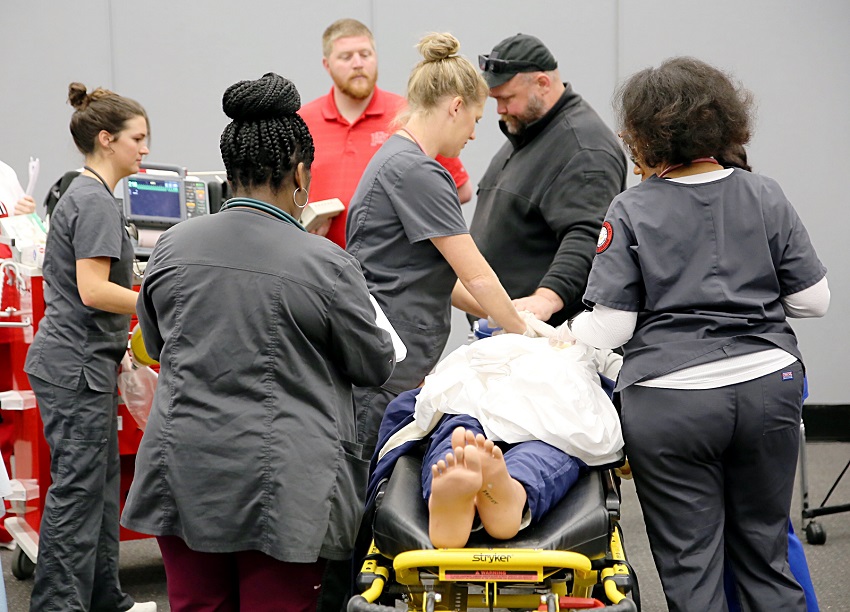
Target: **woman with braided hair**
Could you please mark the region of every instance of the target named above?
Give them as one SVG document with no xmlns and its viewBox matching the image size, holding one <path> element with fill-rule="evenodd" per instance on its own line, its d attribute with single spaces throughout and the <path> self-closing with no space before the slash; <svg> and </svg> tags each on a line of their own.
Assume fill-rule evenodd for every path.
<svg viewBox="0 0 850 612">
<path fill-rule="evenodd" d="M 150 258 L 137 306 L 147 353 L 161 362 L 160 377 L 147 428 L 137 456 L 136 474 L 121 521 L 126 527 L 157 536 L 165 564 L 171 610 L 315 610 L 326 561 L 349 558 L 364 496 L 367 466 L 356 443 L 351 385 L 381 385 L 395 366 L 390 335 L 378 327 L 364 279 L 356 260 L 330 241 L 307 233 L 297 221 L 308 197 L 313 147 L 311 135 L 298 113 L 300 97 L 293 83 L 271 72 L 258 80 L 238 82 L 225 91 L 222 108 L 232 120 L 221 136 L 221 154 L 234 195 L 217 214 L 184 222 L 162 234 Z"/>
</svg>

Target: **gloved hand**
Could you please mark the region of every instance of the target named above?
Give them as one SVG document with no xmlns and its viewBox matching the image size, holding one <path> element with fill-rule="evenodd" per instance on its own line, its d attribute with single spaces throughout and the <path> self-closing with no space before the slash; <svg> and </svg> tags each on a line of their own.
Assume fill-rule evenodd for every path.
<svg viewBox="0 0 850 612">
<path fill-rule="evenodd" d="M 531 312 L 526 310 L 519 313 L 527 325 L 525 333 L 523 335 L 534 338 L 537 337 L 541 337 L 552 338 L 556 333 L 556 329 L 547 323 L 540 320 Z"/>
<path fill-rule="evenodd" d="M 565 345 L 571 345 L 575 343 L 576 339 L 572 334 L 568 326 L 566 322 L 554 329 L 554 334 L 548 336 L 550 341 L 550 345 L 561 347 Z"/>
<path fill-rule="evenodd" d="M 555 335 L 556 331 L 554 327 L 540 320 L 530 311 L 525 310 L 518 312 L 526 324 L 526 329 L 523 335 L 527 337 L 537 338 L 540 337 L 551 337 Z M 491 317 L 487 317 L 488 325 L 493 328 L 498 328 L 499 331 L 494 332 L 493 336 L 505 333 Z"/>
</svg>

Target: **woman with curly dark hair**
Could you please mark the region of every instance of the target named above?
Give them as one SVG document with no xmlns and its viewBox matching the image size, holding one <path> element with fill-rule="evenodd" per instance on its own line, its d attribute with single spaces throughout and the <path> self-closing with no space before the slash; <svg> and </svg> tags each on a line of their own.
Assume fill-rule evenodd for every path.
<svg viewBox="0 0 850 612">
<path fill-rule="evenodd" d="M 326 561 L 349 558 L 363 505 L 368 465 L 356 443 L 351 385 L 381 385 L 395 366 L 390 335 L 376 326 L 376 315 L 357 261 L 328 240 L 307 233 L 297 220 L 307 202 L 313 149 L 312 137 L 298 113 L 301 98 L 292 82 L 270 73 L 255 81 L 242 81 L 226 89 L 223 110 L 233 120 L 221 135 L 221 153 L 234 195 L 217 214 L 183 222 L 161 235 L 149 261 L 137 306 L 146 351 L 162 365 L 151 414 L 137 457 L 137 469 L 121 522 L 129 528 L 156 536 L 165 562 L 171 610 L 315 611 Z"/>
<path fill-rule="evenodd" d="M 631 76 L 616 94 L 623 141 L 648 178 L 613 200 L 601 232 L 584 302 L 594 308 L 569 323 L 573 337 L 590 345 L 611 348 L 624 345 L 624 360 L 617 387 L 622 393 L 624 438 L 654 557 L 670 610 L 726 611 L 723 583 L 724 558 L 733 568 L 744 608 L 755 610 L 806 610 L 803 593 L 788 568 L 786 531 L 798 451 L 803 383 L 802 358 L 787 317 L 823 317 L 830 301 L 825 273 L 802 223 L 775 180 L 736 168 L 723 168 L 717 160 L 749 141 L 751 96 L 719 70 L 694 58 L 675 58 Z"/>
</svg>

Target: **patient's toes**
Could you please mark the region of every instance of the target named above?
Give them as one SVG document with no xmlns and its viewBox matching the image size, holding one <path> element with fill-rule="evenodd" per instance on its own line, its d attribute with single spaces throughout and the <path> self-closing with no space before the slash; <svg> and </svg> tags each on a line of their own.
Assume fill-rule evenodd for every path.
<svg viewBox="0 0 850 612">
<path fill-rule="evenodd" d="M 468 432 L 462 427 L 456 427 L 453 431 L 451 437 L 452 448 L 455 449 L 455 448 L 465 446 L 466 435 Z"/>
<path fill-rule="evenodd" d="M 429 523 L 429 534 L 435 547 L 463 547 L 468 539 L 475 512 L 475 498 L 482 485 L 481 462 L 477 447 L 460 445 L 455 448 L 453 453 L 447 454 L 445 460 L 441 460 L 432 467 L 432 482 L 429 503 L 430 516 Z"/>
</svg>

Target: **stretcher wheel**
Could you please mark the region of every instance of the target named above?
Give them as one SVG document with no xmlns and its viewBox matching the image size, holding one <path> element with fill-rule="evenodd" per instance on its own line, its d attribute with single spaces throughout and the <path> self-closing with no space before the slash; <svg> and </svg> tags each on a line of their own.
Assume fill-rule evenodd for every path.
<svg viewBox="0 0 850 612">
<path fill-rule="evenodd" d="M 816 545 L 821 545 L 825 543 L 826 539 L 826 532 L 820 524 L 814 521 L 805 526 L 806 539 L 809 544 Z"/>
<path fill-rule="evenodd" d="M 20 546 L 16 546 L 13 552 L 11 564 L 11 571 L 14 577 L 19 580 L 25 580 L 33 576 L 35 569 L 35 564 L 24 552 Z"/>
</svg>

